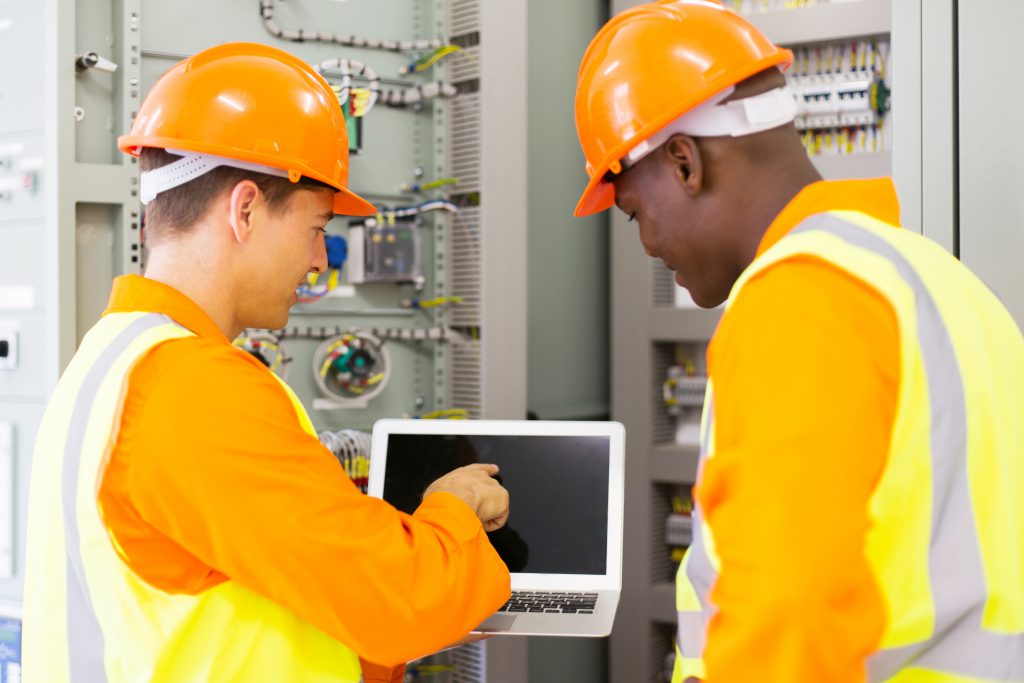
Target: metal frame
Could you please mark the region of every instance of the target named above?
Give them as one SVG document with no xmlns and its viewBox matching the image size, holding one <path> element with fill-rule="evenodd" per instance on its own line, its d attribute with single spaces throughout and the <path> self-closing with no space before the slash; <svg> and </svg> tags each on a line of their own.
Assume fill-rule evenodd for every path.
<svg viewBox="0 0 1024 683">
<path fill-rule="evenodd" d="M 922 233 L 955 254 L 959 254 L 958 233 L 958 169 L 956 84 L 951 75 L 957 71 L 955 48 L 955 0 L 901 0 L 893 5 L 893 85 L 898 94 L 892 115 L 894 136 L 893 173 L 900 199 L 902 222 L 906 227 Z"/>
</svg>

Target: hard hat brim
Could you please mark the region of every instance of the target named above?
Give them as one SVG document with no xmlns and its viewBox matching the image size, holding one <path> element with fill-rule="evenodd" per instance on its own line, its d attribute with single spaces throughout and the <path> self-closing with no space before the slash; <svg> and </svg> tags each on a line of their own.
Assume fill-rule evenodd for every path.
<svg viewBox="0 0 1024 683">
<path fill-rule="evenodd" d="M 266 165 L 316 180 L 330 186 L 337 191 L 332 208 L 335 214 L 355 216 L 371 216 L 378 212 L 376 207 L 335 180 L 317 172 L 298 160 L 284 160 L 278 155 L 257 152 L 201 142 L 158 137 L 125 135 L 118 138 L 118 146 L 121 151 L 137 157 L 141 148 L 180 149 L 192 152 L 208 154 Z"/>
<path fill-rule="evenodd" d="M 613 184 L 605 180 L 603 176 L 596 176 L 589 181 L 574 211 L 574 217 L 583 217 L 607 210 L 615 205 L 615 189 Z"/>
</svg>

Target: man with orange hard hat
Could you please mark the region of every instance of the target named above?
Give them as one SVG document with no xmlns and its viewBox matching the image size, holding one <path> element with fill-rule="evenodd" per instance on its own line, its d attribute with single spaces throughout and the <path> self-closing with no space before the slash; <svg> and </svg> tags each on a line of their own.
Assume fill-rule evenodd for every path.
<svg viewBox="0 0 1024 683">
<path fill-rule="evenodd" d="M 663 0 L 633 8 L 613 17 L 594 38 L 581 62 L 576 99 L 576 122 L 590 180 L 575 212 L 578 217 L 616 206 L 636 222 L 645 252 L 662 260 L 700 306 L 726 306 L 710 347 L 701 458 L 695 494 L 694 540 L 677 575 L 678 636 L 673 681 L 705 680 L 711 683 L 965 683 L 1024 682 L 1024 364 L 1024 338 L 1008 312 L 979 280 L 945 250 L 899 225 L 896 195 L 889 179 L 824 182 L 811 164 L 793 124 L 796 106 L 782 75 L 793 54 L 772 44 L 745 19 L 712 0 Z"/>
<path fill-rule="evenodd" d="M 203 51 L 170 68 L 148 95 L 120 149 L 141 159 L 140 199 L 147 205 L 147 271 L 115 280 L 108 310 L 83 340 L 53 395 L 39 433 L 30 493 L 23 664 L 26 680 L 42 683 L 105 682 L 202 683 L 248 682 L 331 683 L 403 679 L 403 663 L 455 643 L 508 599 L 510 575 L 485 535 L 508 518 L 508 493 L 496 482 L 494 465 L 476 464 L 453 471 L 430 486 L 418 510 L 410 516 L 358 491 L 335 459 L 318 441 L 309 417 L 293 392 L 261 363 L 230 343 L 245 328 L 283 327 L 305 274 L 327 269 L 324 228 L 335 214 L 370 215 L 376 209 L 348 189 L 348 140 L 339 101 L 327 82 L 307 64 L 283 51 L 257 44 L 230 43 Z"/>
</svg>

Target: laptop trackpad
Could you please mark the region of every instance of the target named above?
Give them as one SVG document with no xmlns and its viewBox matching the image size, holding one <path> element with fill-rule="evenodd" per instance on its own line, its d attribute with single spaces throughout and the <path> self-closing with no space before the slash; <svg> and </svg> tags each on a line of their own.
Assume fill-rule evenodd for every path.
<svg viewBox="0 0 1024 683">
<path fill-rule="evenodd" d="M 498 632 L 510 630 L 516 619 L 516 615 L 498 613 L 491 616 L 481 624 L 474 630 L 478 632 Z"/>
</svg>

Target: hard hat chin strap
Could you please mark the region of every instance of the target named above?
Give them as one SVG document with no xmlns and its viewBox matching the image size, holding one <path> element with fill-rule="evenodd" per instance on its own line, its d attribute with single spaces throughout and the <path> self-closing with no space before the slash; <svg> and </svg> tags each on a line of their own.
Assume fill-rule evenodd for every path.
<svg viewBox="0 0 1024 683">
<path fill-rule="evenodd" d="M 730 86 L 668 124 L 648 139 L 641 142 L 630 151 L 623 160 L 623 166 L 627 168 L 667 141 L 674 134 L 685 134 L 693 137 L 746 136 L 784 125 L 793 121 L 797 113 L 797 103 L 791 91 L 785 86 L 754 96 L 721 104 L 722 100 L 727 99 L 736 89 Z"/>
<path fill-rule="evenodd" d="M 169 153 L 181 156 L 181 159 L 154 170 L 143 172 L 140 177 L 140 201 L 144 204 L 150 203 L 158 194 L 182 185 L 207 173 L 218 167 L 227 166 L 249 171 L 281 177 L 290 177 L 289 171 L 269 166 L 213 155 L 173 149 L 166 149 Z"/>
</svg>

